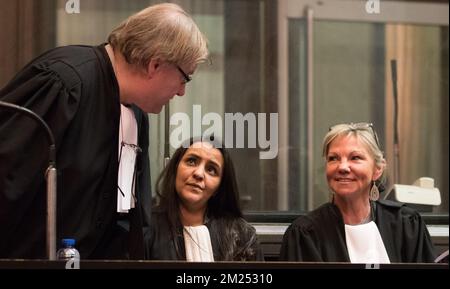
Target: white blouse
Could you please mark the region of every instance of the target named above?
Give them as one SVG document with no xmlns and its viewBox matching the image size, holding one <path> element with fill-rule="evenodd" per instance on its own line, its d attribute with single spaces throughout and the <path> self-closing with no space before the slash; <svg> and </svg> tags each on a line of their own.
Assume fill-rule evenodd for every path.
<svg viewBox="0 0 450 289">
<path fill-rule="evenodd" d="M 377 226 L 373 221 L 369 222 L 369 223 L 357 225 L 345 225 L 346 242 L 349 256 L 352 263 L 375 264 L 390 263 L 388 255 L 382 239 Z"/>
<path fill-rule="evenodd" d="M 214 262 L 214 258 L 212 248 L 210 236 L 208 228 L 204 224 L 199 226 L 185 226 L 183 231 L 185 243 L 186 257 L 187 262 Z"/>
</svg>

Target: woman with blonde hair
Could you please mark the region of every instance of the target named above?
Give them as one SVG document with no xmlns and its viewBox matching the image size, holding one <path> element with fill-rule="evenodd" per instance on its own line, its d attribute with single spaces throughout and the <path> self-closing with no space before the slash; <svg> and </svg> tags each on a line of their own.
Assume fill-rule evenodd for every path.
<svg viewBox="0 0 450 289">
<path fill-rule="evenodd" d="M 372 124 L 368 123 L 352 123 L 333 126 L 324 138 L 323 145 L 323 154 L 326 164 L 326 176 L 329 187 L 333 194 L 332 201 L 321 206 L 305 216 L 301 216 L 290 225 L 284 236 L 280 256 L 281 260 L 298 261 L 339 262 L 366 263 L 415 262 L 433 262 L 435 258 L 433 246 L 429 233 L 419 213 L 403 204 L 390 201 L 378 200 L 379 194 L 379 189 L 386 164 L 378 139 Z"/>
</svg>

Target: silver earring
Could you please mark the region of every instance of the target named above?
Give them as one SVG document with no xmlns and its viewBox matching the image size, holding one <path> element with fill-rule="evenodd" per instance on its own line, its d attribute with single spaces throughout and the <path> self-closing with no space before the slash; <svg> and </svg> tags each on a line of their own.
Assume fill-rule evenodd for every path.
<svg viewBox="0 0 450 289">
<path fill-rule="evenodd" d="M 377 186 L 374 181 L 370 192 L 369 195 L 370 200 L 375 201 L 379 199 L 379 191 Z"/>
</svg>

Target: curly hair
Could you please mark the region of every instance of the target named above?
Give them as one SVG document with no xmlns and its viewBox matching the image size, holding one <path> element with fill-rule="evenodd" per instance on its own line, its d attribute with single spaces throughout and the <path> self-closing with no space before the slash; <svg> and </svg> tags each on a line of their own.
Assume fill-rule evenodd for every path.
<svg viewBox="0 0 450 289">
<path fill-rule="evenodd" d="M 243 219 L 239 203 L 239 193 L 234 168 L 231 157 L 221 142 L 207 138 L 203 138 L 201 142 L 208 142 L 220 151 L 224 159 L 223 172 L 220 184 L 218 190 L 208 201 L 206 215 L 206 224 L 209 229 L 212 242 L 218 244 L 216 260 L 253 260 L 256 253 L 252 246 L 256 243 L 256 238 L 255 229 Z M 156 207 L 166 213 L 173 239 L 177 239 L 183 235 L 183 228 L 179 214 L 179 208 L 180 200 L 175 185 L 178 166 L 181 160 L 190 146 L 199 141 L 191 137 L 186 144 L 176 150 L 171 159 L 160 175 L 156 183 L 157 203 Z M 182 255 L 179 243 L 175 242 L 178 256 L 181 258 Z"/>
</svg>

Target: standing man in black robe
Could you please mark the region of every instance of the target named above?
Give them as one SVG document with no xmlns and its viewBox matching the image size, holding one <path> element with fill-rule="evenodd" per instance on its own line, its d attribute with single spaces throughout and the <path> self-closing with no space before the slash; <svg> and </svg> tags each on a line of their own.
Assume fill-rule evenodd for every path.
<svg viewBox="0 0 450 289">
<path fill-rule="evenodd" d="M 108 43 L 98 46 L 70 46 L 53 49 L 33 60 L 0 91 L 0 100 L 28 108 L 42 117 L 48 124 L 55 136 L 57 156 L 57 238 L 71 237 L 76 239 L 81 258 L 104 259 L 144 259 L 143 234 L 150 222 L 151 193 L 148 148 L 148 122 L 147 113 L 159 113 L 174 95 L 184 96 L 186 83 L 190 80 L 198 64 L 208 57 L 207 41 L 190 16 L 177 5 L 168 3 L 151 6 L 130 17 L 116 28 L 108 37 Z M 48 160 L 46 135 L 29 119 L 9 111 L 2 110 L 0 117 L 0 258 L 45 258 L 46 209 L 46 185 L 44 174 Z"/>
</svg>

